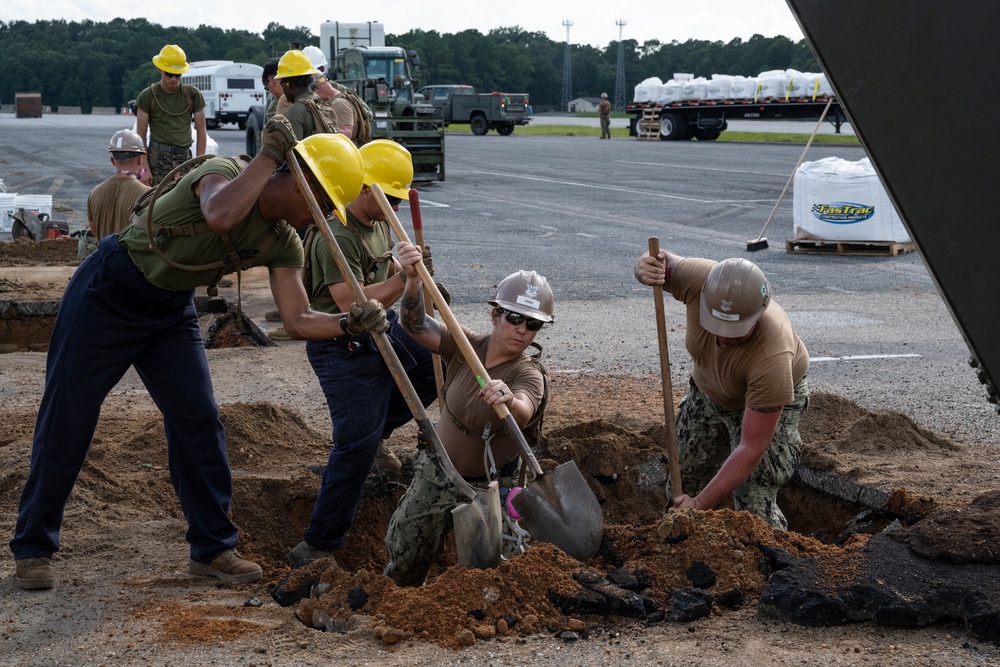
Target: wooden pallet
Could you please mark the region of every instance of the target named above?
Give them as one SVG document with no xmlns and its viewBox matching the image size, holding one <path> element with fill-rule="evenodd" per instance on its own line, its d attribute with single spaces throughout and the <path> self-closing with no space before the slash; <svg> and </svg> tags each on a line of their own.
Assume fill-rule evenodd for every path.
<svg viewBox="0 0 1000 667">
<path fill-rule="evenodd" d="M 813 254 L 866 255 L 883 256 L 895 256 L 899 254 L 913 252 L 916 244 L 910 242 L 878 241 L 842 241 L 791 239 L 786 241 L 786 253 Z"/>
<path fill-rule="evenodd" d="M 637 139 L 642 140 L 659 140 L 661 126 L 658 111 L 653 109 L 645 109 L 642 116 L 638 121 L 636 129 L 637 131 Z"/>
</svg>

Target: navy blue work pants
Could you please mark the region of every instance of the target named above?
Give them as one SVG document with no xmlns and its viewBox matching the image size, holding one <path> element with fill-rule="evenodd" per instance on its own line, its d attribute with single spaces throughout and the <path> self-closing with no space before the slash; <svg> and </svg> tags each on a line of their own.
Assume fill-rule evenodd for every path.
<svg viewBox="0 0 1000 667">
<path fill-rule="evenodd" d="M 104 399 L 132 365 L 163 415 L 170 476 L 189 527 L 186 534 L 192 560 L 207 562 L 237 543 L 237 529 L 228 517 L 232 492 L 224 431 L 219 416 L 191 291 L 177 292 L 157 288 L 144 279 L 113 235 L 103 237 L 96 252 L 87 257 L 75 272 L 61 300 L 47 355 L 46 383 L 35 426 L 29 472 L 22 494 L 11 549 L 15 558 L 49 557 L 59 549 L 59 532 L 67 501 L 89 450 Z"/>
<path fill-rule="evenodd" d="M 324 550 L 338 549 L 353 522 L 365 481 L 371 469 L 381 440 L 389 437 L 394 430 L 412 419 L 412 414 L 370 334 L 352 338 L 345 337 L 326 341 L 308 341 L 306 345 L 308 358 L 324 391 L 331 415 L 334 445 L 331 450 L 305 539 L 313 547 Z M 412 339 L 399 324 L 396 312 L 390 309 L 386 312 L 392 326 L 386 333 L 424 407 L 437 398 L 431 352 Z"/>
</svg>

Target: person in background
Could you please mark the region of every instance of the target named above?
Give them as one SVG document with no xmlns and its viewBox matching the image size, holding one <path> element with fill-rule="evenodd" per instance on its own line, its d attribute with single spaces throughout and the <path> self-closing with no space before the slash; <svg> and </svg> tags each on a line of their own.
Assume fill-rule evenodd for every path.
<svg viewBox="0 0 1000 667">
<path fill-rule="evenodd" d="M 371 334 L 308 342 L 305 350 L 324 392 L 330 412 L 334 443 L 323 473 L 321 486 L 303 540 L 287 554 L 293 567 L 317 558 L 329 558 L 339 548 L 352 525 L 364 483 L 374 464 L 389 474 L 399 470 L 400 462 L 384 443 L 394 430 L 412 420 L 412 414 Z M 365 165 L 364 184 L 359 195 L 351 202 L 341 223 L 332 225 L 333 234 L 356 280 L 361 284 L 366 297 L 390 306 L 401 297 L 407 277 L 392 254 L 393 243 L 385 217 L 370 187 L 377 182 L 395 211 L 401 200 L 407 198 L 413 171 L 411 154 L 399 143 L 385 139 L 372 141 L 360 149 Z M 306 237 L 310 307 L 334 316 L 347 311 L 354 301 L 353 292 L 334 261 L 324 235 L 314 233 Z M 429 405 L 437 395 L 431 351 L 415 342 L 399 324 L 397 313 L 390 308 L 386 313 L 391 324 L 387 336 L 423 405 Z"/>
<path fill-rule="evenodd" d="M 277 112 L 276 109 L 278 101 L 282 96 L 283 92 L 280 82 L 275 77 L 278 70 L 279 57 L 273 57 L 264 64 L 262 74 L 262 81 L 265 87 L 270 94 L 265 113 L 265 123 L 271 119 Z"/>
<path fill-rule="evenodd" d="M 493 407 L 503 402 L 522 429 L 541 416 L 545 386 L 538 359 L 526 353 L 543 325 L 554 322 L 554 295 L 546 278 L 533 271 L 518 271 L 502 279 L 489 303 L 492 328 L 486 335 L 462 328 L 491 380 L 481 389 L 469 364 L 465 362 L 453 334 L 447 325 L 425 314 L 420 280 L 414 266 L 422 260 L 420 247 L 401 242 L 398 256 L 407 278 L 401 302 L 403 327 L 416 341 L 442 357 L 449 371 L 445 387 L 445 397 L 436 431 L 447 454 L 459 474 L 474 487 L 485 489 L 495 478 L 505 492 L 516 487 L 520 462 L 520 448 Z M 467 497 L 449 481 L 431 449 L 425 447 L 419 450 L 414 466 L 414 477 L 391 518 L 385 540 L 390 562 L 383 573 L 401 586 L 421 586 L 432 563 L 444 553 L 446 536 L 453 529 L 452 508 L 467 501 Z"/>
<path fill-rule="evenodd" d="M 610 126 L 610 114 L 612 109 L 607 93 L 601 93 L 601 100 L 598 106 L 598 111 L 600 115 L 601 139 L 611 139 Z"/>
<path fill-rule="evenodd" d="M 129 224 L 131 207 L 149 188 L 141 182 L 144 176 L 142 164 L 145 148 L 140 136 L 131 130 L 125 129 L 117 132 L 112 136 L 108 150 L 115 173 L 92 190 L 87 199 L 87 218 L 89 229 L 86 235 L 82 236 L 78 244 L 78 257 L 82 260 L 96 249 L 99 239 L 105 235 L 119 232 Z"/>
<path fill-rule="evenodd" d="M 770 285 L 760 268 L 745 258 L 732 258 L 719 262 L 697 258 L 685 258 L 661 249 L 657 257 L 641 255 L 634 266 L 634 275 L 643 285 L 662 285 L 677 300 L 685 304 L 687 328 L 685 343 L 694 363 L 688 394 L 677 407 L 676 428 L 682 484 L 688 492 L 672 499 L 672 508 L 712 509 L 732 499 L 734 509 L 751 511 L 776 528 L 787 529 L 787 521 L 777 502 L 778 489 L 793 476 L 800 452 L 799 421 L 808 404 L 807 373 L 810 355 L 784 310 L 772 299 Z"/>
<path fill-rule="evenodd" d="M 160 81 L 143 90 L 136 99 L 137 113 L 136 130 L 146 147 L 148 174 L 143 182 L 148 185 L 157 185 L 169 172 L 189 159 L 205 154 L 207 138 L 204 97 L 198 88 L 180 82 L 180 76 L 190 69 L 183 49 L 176 45 L 166 45 L 152 60 L 160 74 Z M 192 141 L 191 132 L 192 121 L 195 129 L 196 141 Z M 191 150 L 192 142 L 196 145 L 193 156 Z"/>
<path fill-rule="evenodd" d="M 360 192 L 365 166 L 357 148 L 345 136 L 325 134 L 297 142 L 284 118 L 277 116 L 265 126 L 260 153 L 248 164 L 237 158 L 213 157 L 182 177 L 173 188 L 154 201 L 137 202 L 155 230 L 176 233 L 150 236 L 145 225 L 130 225 L 116 235 L 103 236 L 97 251 L 79 264 L 62 297 L 47 352 L 46 383 L 35 426 L 30 461 L 10 547 L 15 559 L 15 585 L 23 589 L 46 589 L 54 586 L 53 554 L 60 549 L 59 535 L 65 508 L 91 444 L 104 399 L 132 366 L 163 415 L 171 480 L 188 526 L 189 573 L 230 582 L 259 581 L 262 568 L 237 553 L 238 531 L 229 516 L 233 489 L 224 429 L 220 419 L 194 299 L 194 290 L 226 273 L 255 266 L 267 266 L 271 289 L 289 330 L 298 338 L 325 339 L 388 329 L 383 307 L 372 299 L 337 316 L 312 310 L 302 283 L 303 252 L 294 228 L 308 225 L 314 220 L 302 187 L 309 188 L 327 215 L 340 211 Z M 303 187 L 284 163 L 292 150 L 307 179 Z"/>
</svg>

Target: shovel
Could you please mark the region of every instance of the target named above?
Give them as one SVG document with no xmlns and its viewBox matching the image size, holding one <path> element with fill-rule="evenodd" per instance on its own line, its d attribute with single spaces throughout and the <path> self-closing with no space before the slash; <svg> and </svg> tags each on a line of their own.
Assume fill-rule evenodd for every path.
<svg viewBox="0 0 1000 667">
<path fill-rule="evenodd" d="M 506 424 L 509 434 L 516 440 L 527 463 L 534 474 L 534 480 L 511 501 L 534 540 L 553 544 L 578 560 L 586 561 L 596 554 L 603 537 L 603 515 L 599 502 L 573 460 L 560 465 L 547 474 L 543 472 L 514 418 L 504 403 L 496 403 L 493 408 Z M 415 267 L 425 289 L 429 291 L 438 310 L 480 385 L 485 385 L 490 379 L 484 366 L 476 354 L 460 325 L 423 264 L 419 263 Z M 410 241 L 379 185 L 373 184 L 371 188 L 387 220 L 399 240 Z"/>
<path fill-rule="evenodd" d="M 502 516 L 499 498 L 499 485 L 494 480 L 484 492 L 478 491 L 462 478 L 451 462 L 421 401 L 386 334 L 372 332 L 373 338 L 415 420 L 427 439 L 433 453 L 446 477 L 470 500 L 469 504 L 461 505 L 452 510 L 454 520 L 458 561 L 469 568 L 486 569 L 495 567 L 500 563 L 502 544 Z M 362 306 L 367 299 L 318 205 L 294 153 L 289 151 L 287 162 L 308 204 L 314 220 L 325 239 L 338 268 L 345 279 L 357 303 Z M 384 201 L 384 195 L 379 188 L 378 193 Z"/>
<path fill-rule="evenodd" d="M 672 383 L 666 333 L 665 312 L 663 298 L 664 289 L 662 285 L 654 285 L 654 297 L 657 325 L 665 423 L 667 438 L 671 492 L 671 501 L 682 494 L 681 478 L 673 401 Z M 648 242 L 649 255 L 655 259 L 659 252 L 659 244 L 658 237 L 649 237 Z"/>
</svg>

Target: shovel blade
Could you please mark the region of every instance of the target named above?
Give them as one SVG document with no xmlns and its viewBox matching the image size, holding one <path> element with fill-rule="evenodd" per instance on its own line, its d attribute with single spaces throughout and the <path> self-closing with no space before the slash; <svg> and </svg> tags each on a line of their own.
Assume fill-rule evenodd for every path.
<svg viewBox="0 0 1000 667">
<path fill-rule="evenodd" d="M 475 498 L 467 504 L 459 505 L 452 510 L 458 562 L 467 568 L 489 569 L 497 566 L 501 561 L 502 538 L 502 518 L 498 482 L 492 481 L 485 491 L 477 492 Z"/>
<path fill-rule="evenodd" d="M 597 552 L 603 537 L 603 514 L 599 502 L 574 461 L 568 461 L 549 472 L 541 474 L 513 499 L 512 503 L 521 517 L 521 521 L 535 540 L 553 544 L 578 560 L 585 561 L 593 557 Z"/>
</svg>

